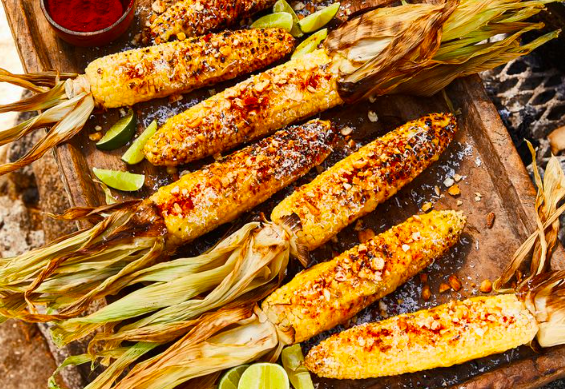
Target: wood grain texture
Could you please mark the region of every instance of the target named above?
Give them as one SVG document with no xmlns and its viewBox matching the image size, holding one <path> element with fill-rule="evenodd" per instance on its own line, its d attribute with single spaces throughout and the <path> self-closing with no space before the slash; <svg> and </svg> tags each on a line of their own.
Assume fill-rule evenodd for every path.
<svg viewBox="0 0 565 389">
<path fill-rule="evenodd" d="M 461 209 L 467 214 L 469 223 L 461 243 L 451 254 L 434 265 L 428 272 L 434 296 L 428 303 L 419 298 L 421 285 L 413 280 L 385 300 L 391 314 L 433 306 L 454 298 L 464 298 L 477 293 L 476 287 L 484 278 L 494 279 L 509 260 L 511 254 L 534 228 L 533 209 L 535 190 L 495 108 L 489 100 L 478 77 L 455 81 L 448 89 L 448 95 L 456 108 L 463 113 L 458 117 L 461 129 L 453 145 L 437 163 L 391 200 L 363 219 L 363 225 L 377 233 L 419 211 L 424 202 L 433 202 L 436 209 Z M 317 379 L 320 388 L 416 388 L 429 387 L 488 388 L 533 388 L 565 375 L 565 348 L 555 348 L 538 355 L 525 347 L 505 354 L 450 368 L 375 380 L 353 381 L 337 381 Z M 108 47 L 88 49 L 76 48 L 61 41 L 54 35 L 43 16 L 37 0 L 2 0 L 26 71 L 35 72 L 50 69 L 81 73 L 90 61 L 103 55 L 132 47 L 130 41 L 145 21 L 151 0 L 139 0 L 140 9 L 128 34 Z M 119 116 L 116 110 L 96 113 L 83 132 L 68 143 L 57 148 L 56 155 L 71 203 L 75 205 L 100 205 L 104 198 L 102 191 L 91 179 L 91 167 L 126 169 L 120 157 L 126 148 L 107 153 L 99 152 L 88 138 L 95 125 L 101 125 L 106 131 Z M 339 126 L 354 127 L 353 138 L 362 144 L 406 121 L 427 113 L 447 109 L 443 97 L 423 98 L 389 95 L 372 104 L 367 102 L 332 110 L 323 114 L 323 118 L 331 119 Z M 134 108 L 141 119 L 138 131 L 155 117 L 160 121 L 209 96 L 208 89 L 190 93 L 179 103 L 170 104 L 166 98 L 138 105 Z M 145 197 L 161 185 L 175 179 L 164 170 L 143 163 L 128 170 L 145 173 L 149 178 L 143 190 L 130 195 L 120 194 L 122 198 Z M 314 263 L 325 260 L 358 242 L 357 231 L 351 226 L 343 231 L 336 240 L 313 253 Z M 437 294 L 438 286 L 451 274 L 457 274 L 465 286 L 460 293 Z M 456 173 L 465 177 L 460 184 L 462 195 L 456 198 L 445 193 L 444 179 Z M 374 306 L 358 315 L 359 322 L 381 319 L 378 307 Z M 262 211 L 268 214 L 274 204 L 290 192 L 290 187 L 250 214 Z M 350 0 L 351 9 L 357 10 L 389 1 L 383 0 L 361 2 Z M 497 215 L 492 229 L 485 226 L 485 217 L 492 212 Z M 375 124 L 367 119 L 368 110 L 377 112 L 379 120 Z M 328 166 L 344 155 L 339 149 L 324 166 Z M 559 249 L 554 258 L 554 264 L 563 263 L 564 253 Z M 211 243 L 220 236 L 221 231 L 202 240 Z M 323 334 L 305 345 L 306 349 L 329 334 Z M 199 250 L 203 245 L 197 242 L 186 250 Z M 292 274 L 300 269 L 294 262 L 288 271 Z M 201 166 L 201 162 L 180 169 L 194 169 Z M 442 196 L 435 195 L 435 186 L 441 189 Z M 233 83 L 226 83 L 213 88 L 218 90 Z M 481 200 L 476 202 L 476 192 L 481 194 Z M 302 183 L 314 177 L 312 172 Z"/>
</svg>

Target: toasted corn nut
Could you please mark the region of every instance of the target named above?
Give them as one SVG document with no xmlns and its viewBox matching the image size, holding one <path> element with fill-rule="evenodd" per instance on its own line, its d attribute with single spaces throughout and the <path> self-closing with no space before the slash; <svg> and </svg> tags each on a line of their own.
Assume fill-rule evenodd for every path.
<svg viewBox="0 0 565 389">
<path fill-rule="evenodd" d="M 293 280 L 270 295 L 263 303 L 262 308 L 271 322 L 275 323 L 282 332 L 294 331 L 294 342 L 301 342 L 348 320 L 368 305 L 390 293 L 418 273 L 443 254 L 457 242 L 465 224 L 465 218 L 461 212 L 449 211 L 435 211 L 428 214 L 414 217 L 363 243 L 327 262 L 321 263 L 297 275 Z"/>
<path fill-rule="evenodd" d="M 305 124 L 280 131 L 272 136 L 232 154 L 220 161 L 209 165 L 200 170 L 189 173 L 173 184 L 161 188 L 149 199 L 156 205 L 164 219 L 169 235 L 183 243 L 187 242 L 235 218 L 244 212 L 249 210 L 292 182 L 323 161 L 330 154 L 336 135 L 328 121 L 313 120 Z"/>
<path fill-rule="evenodd" d="M 323 51 L 319 51 L 268 70 L 221 92 L 177 115 L 169 119 L 147 143 L 144 150 L 148 160 L 154 165 L 176 165 L 186 163 L 228 150 L 242 143 L 256 139 L 294 122 L 335 106 L 341 103 L 336 87 L 337 73 L 333 72 L 326 66 L 331 60 Z M 307 91 L 307 85 L 316 85 L 315 92 Z"/>
<path fill-rule="evenodd" d="M 378 205 L 394 195 L 398 190 L 411 181 L 432 163 L 438 159 L 452 139 L 457 128 L 455 117 L 450 114 L 432 114 L 407 123 L 393 131 L 363 147 L 321 174 L 310 183 L 301 187 L 275 207 L 270 218 L 275 222 L 288 215 L 295 214 L 301 219 L 302 230 L 298 235 L 300 242 L 311 250 L 326 242 L 345 227 L 357 219 L 373 211 Z"/>
<path fill-rule="evenodd" d="M 283 29 L 255 29 L 212 34 L 207 36 L 126 51 L 106 56 L 93 61 L 86 69 L 86 75 L 96 103 L 105 108 L 128 106 L 141 102 L 174 94 L 182 93 L 233 78 L 257 70 L 281 59 L 294 49 L 294 38 Z"/>
<path fill-rule="evenodd" d="M 273 5 L 276 0 L 180 0 L 169 7 L 152 21 L 150 28 L 151 37 L 166 41 L 172 36 L 177 35 L 182 35 L 190 37 L 195 36 L 202 35 L 215 30 L 220 30 Z"/>
<path fill-rule="evenodd" d="M 342 379 L 358 379 L 396 375 L 441 367 L 446 367 L 509 350 L 532 341 L 538 331 L 538 324 L 530 312 L 520 300 L 513 294 L 488 297 L 477 297 L 462 301 L 454 301 L 435 308 L 397 316 L 380 322 L 361 325 L 332 336 L 312 349 L 306 358 L 306 365 L 309 370 L 323 377 Z"/>
</svg>

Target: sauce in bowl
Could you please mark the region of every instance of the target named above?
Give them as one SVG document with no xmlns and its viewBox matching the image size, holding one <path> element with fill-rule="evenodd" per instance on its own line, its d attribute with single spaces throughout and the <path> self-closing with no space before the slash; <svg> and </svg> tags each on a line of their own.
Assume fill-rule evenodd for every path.
<svg viewBox="0 0 565 389">
<path fill-rule="evenodd" d="M 76 46 L 99 46 L 104 45 L 119 37 L 126 31 L 133 20 L 136 0 L 40 0 L 41 8 L 48 22 L 60 38 Z"/>
<path fill-rule="evenodd" d="M 109 27 L 120 19 L 124 11 L 123 6 L 120 0 L 50 0 L 46 2 L 47 10 L 54 21 L 63 27 L 72 31 L 83 32 L 92 32 L 104 29 Z"/>
</svg>

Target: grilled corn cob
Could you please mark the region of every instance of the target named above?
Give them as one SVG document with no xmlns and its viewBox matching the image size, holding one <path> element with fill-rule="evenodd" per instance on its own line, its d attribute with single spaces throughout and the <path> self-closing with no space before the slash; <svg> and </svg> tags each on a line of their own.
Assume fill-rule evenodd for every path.
<svg viewBox="0 0 565 389">
<path fill-rule="evenodd" d="M 345 252 L 330 261 L 319 264 L 298 274 L 293 280 L 270 295 L 262 304 L 262 309 L 270 320 L 284 333 L 291 331 L 294 335 L 294 342 L 302 342 L 351 318 L 364 308 L 393 291 L 442 255 L 457 242 L 465 224 L 465 218 L 460 212 L 448 211 L 434 211 L 427 214 L 413 217 L 364 243 Z"/>
<path fill-rule="evenodd" d="M 157 42 L 162 41 L 167 41 L 171 36 L 175 35 L 180 39 L 187 37 L 202 35 L 214 30 L 218 30 L 231 25 L 238 21 L 243 19 L 274 4 L 275 0 L 180 0 L 169 7 L 150 24 L 150 34 Z"/>
<path fill-rule="evenodd" d="M 330 152 L 335 135 L 329 122 L 316 120 L 281 131 L 220 161 L 184 176 L 177 182 L 162 188 L 149 199 L 112 215 L 88 231 L 59 240 L 54 247 L 48 246 L 17 257 L 5 259 L 0 271 L 0 315 L 35 321 L 41 321 L 75 316 L 85 309 L 88 301 L 117 291 L 127 283 L 129 273 L 148 266 L 155 262 L 163 250 L 171 252 L 179 245 L 187 242 L 234 218 L 258 204 L 323 161 Z M 35 302 L 59 309 L 61 316 L 37 315 L 21 311 L 25 308 L 24 293 L 28 303 Z M 68 274 L 79 271 L 78 285 L 68 280 Z M 82 264 L 90 261 L 103 264 L 102 269 Z"/>
<path fill-rule="evenodd" d="M 326 242 L 353 221 L 373 211 L 378 205 L 394 195 L 400 188 L 413 179 L 437 159 L 450 142 L 457 128 L 455 118 L 450 114 L 431 114 L 405 124 L 382 137 L 370 143 L 321 174 L 310 183 L 301 187 L 275 207 L 271 215 L 272 220 L 276 222 L 289 215 L 296 214 L 300 219 L 302 228 L 298 234 L 299 242 L 311 250 Z"/>
<path fill-rule="evenodd" d="M 320 50 L 307 56 L 289 62 L 264 72 L 223 91 L 169 119 L 147 143 L 144 150 L 148 160 L 154 165 L 175 165 L 185 163 L 224 151 L 267 134 L 288 124 L 335 106 L 341 103 L 337 90 L 337 73 L 332 71 L 327 67 L 330 60 L 324 51 Z"/>
<path fill-rule="evenodd" d="M 149 200 L 156 205 L 164 219 L 169 234 L 181 242 L 187 242 L 231 220 L 260 203 L 307 172 L 312 167 L 322 162 L 331 150 L 330 145 L 334 138 L 330 123 L 326 121 L 314 120 L 303 125 L 279 132 L 274 136 L 261 141 L 229 156 L 220 162 L 214 163 L 198 171 L 185 175 L 175 183 L 159 189 Z"/>
<path fill-rule="evenodd" d="M 311 350 L 306 358 L 306 365 L 309 370 L 320 376 L 342 379 L 356 379 L 394 375 L 440 367 L 445 367 L 508 350 L 530 342 L 534 339 L 539 328 L 535 318 L 520 300 L 514 294 L 487 297 L 477 297 L 462 301 L 453 302 L 428 310 L 424 310 L 411 314 L 405 314 L 381 322 L 361 325 L 342 332 L 327 339 Z"/>
<path fill-rule="evenodd" d="M 16 84 L 39 93 L 33 97 L 5 106 L 0 106 L 0 112 L 46 110 L 41 114 L 13 128 L 0 132 L 0 145 L 11 142 L 36 129 L 55 123 L 56 129 L 47 134 L 29 153 L 17 162 L 0 166 L 0 175 L 15 170 L 36 160 L 52 147 L 71 138 L 82 129 L 96 105 L 102 108 L 111 108 L 125 106 L 178 93 L 183 93 L 215 83 L 231 79 L 245 73 L 252 72 L 283 58 L 294 48 L 294 38 L 283 29 L 254 29 L 208 35 L 203 37 L 117 53 L 95 60 L 88 66 L 84 75 L 65 74 L 66 81 L 61 81 L 56 72 L 25 75 L 15 75 L 0 69 L 0 80 Z"/>
<path fill-rule="evenodd" d="M 292 36 L 282 29 L 254 29 L 231 32 L 228 31 L 196 38 L 127 51 L 100 58 L 90 63 L 86 69 L 86 77 L 92 93 L 98 105 L 105 108 L 112 108 L 132 105 L 136 103 L 167 96 L 177 93 L 183 93 L 212 84 L 231 79 L 239 75 L 252 72 L 283 58 L 293 49 L 294 43 Z"/>
</svg>

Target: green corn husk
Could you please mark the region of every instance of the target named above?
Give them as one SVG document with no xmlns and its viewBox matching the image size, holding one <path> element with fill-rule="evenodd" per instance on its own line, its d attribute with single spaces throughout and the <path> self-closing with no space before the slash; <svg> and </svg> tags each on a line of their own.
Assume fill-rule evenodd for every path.
<svg viewBox="0 0 565 389">
<path fill-rule="evenodd" d="M 92 228 L 69 235 L 43 248 L 37 249 L 16 257 L 0 259 L 0 315 L 4 318 L 13 318 L 33 322 L 40 322 L 64 319 L 78 315 L 85 310 L 91 302 L 121 290 L 136 272 L 157 262 L 164 250 L 164 233 L 160 223 L 148 226 L 142 222 L 143 207 L 137 206 L 138 202 L 101 207 L 98 211 L 113 212 Z M 87 209 L 71 211 L 68 216 L 92 216 Z M 39 313 L 37 307 L 43 307 L 47 313 Z"/>
<path fill-rule="evenodd" d="M 87 316 L 73 318 L 57 324 L 53 330 L 53 336 L 56 342 L 61 345 L 82 338 L 105 324 L 114 323 L 142 316 L 142 319 L 124 326 L 112 334 L 98 334 L 93 342 L 109 342 L 113 344 L 125 341 L 138 341 L 167 342 L 175 339 L 184 333 L 186 326 L 193 326 L 192 321 L 204 313 L 221 307 L 243 296 L 252 291 L 256 292 L 267 285 L 268 292 L 273 287 L 272 281 L 278 284 L 284 276 L 290 255 L 290 237 L 285 229 L 271 223 L 265 224 L 255 222 L 247 224 L 209 251 L 197 257 L 177 259 L 141 270 L 131 276 L 127 286 L 144 283 L 141 288 Z"/>
<path fill-rule="evenodd" d="M 185 382 L 193 383 L 193 379 L 218 372 L 239 365 L 247 363 L 261 357 L 265 356 L 272 361 L 276 360 L 280 351 L 279 342 L 275 326 L 267 320 L 263 312 L 247 305 L 241 308 L 220 311 L 207 317 L 201 324 L 171 346 L 164 352 L 139 364 L 123 379 L 114 387 L 118 389 L 146 389 L 151 388 L 172 389 Z M 97 389 L 97 387 L 87 387 L 87 389 Z"/>
<path fill-rule="evenodd" d="M 253 222 L 247 224 L 207 252 L 197 257 L 177 259 L 141 270 L 131 276 L 128 285 L 143 283 L 143 287 L 85 317 L 78 317 L 57 323 L 52 330 L 54 340 L 60 345 L 82 338 L 99 329 L 103 330 L 94 336 L 89 345 L 89 361 L 100 359 L 103 364 L 109 364 L 119 353 L 123 352 L 89 388 L 102 388 L 107 384 L 116 380 L 126 368 L 154 347 L 174 341 L 206 322 L 209 312 L 232 306 L 251 306 L 273 291 L 281 282 L 285 274 L 291 251 L 299 251 L 293 244 L 291 228 L 270 223 Z M 138 321 L 131 322 L 132 318 L 141 317 Z M 126 325 L 120 323 L 127 320 Z M 123 342 L 139 342 L 133 344 Z"/>
<path fill-rule="evenodd" d="M 340 95 L 348 102 L 371 96 L 398 93 L 429 96 L 438 92 L 456 78 L 491 69 L 528 53 L 558 35 L 558 31 L 547 34 L 526 45 L 520 46 L 518 42 L 520 36 L 529 31 L 541 29 L 543 24 L 524 21 L 543 10 L 545 5 L 555 0 L 534 0 L 526 1 L 504 0 L 448 0 L 442 4 L 409 4 L 397 7 L 379 9 L 370 12 L 334 31 L 325 41 L 325 47 L 339 65 L 341 76 L 339 83 Z M 500 34 L 509 34 L 503 41 L 491 42 L 485 41 Z"/>
</svg>

